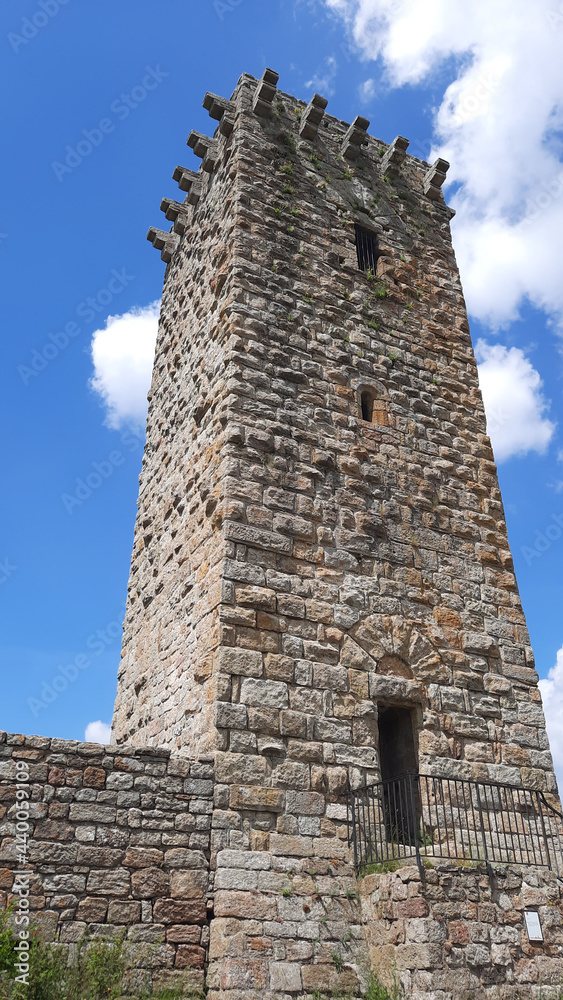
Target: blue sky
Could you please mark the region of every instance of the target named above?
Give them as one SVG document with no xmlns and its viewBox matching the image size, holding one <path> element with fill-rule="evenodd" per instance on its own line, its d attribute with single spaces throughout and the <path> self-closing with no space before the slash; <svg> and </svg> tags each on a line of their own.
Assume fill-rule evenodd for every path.
<svg viewBox="0 0 563 1000">
<path fill-rule="evenodd" d="M 260 75 L 266 65 L 280 72 L 280 88 L 308 100 L 315 89 L 329 98 L 329 112 L 349 121 L 360 112 L 371 119 L 370 132 L 386 141 L 405 134 L 416 156 L 443 149 L 452 161 L 450 200 L 458 210 L 453 234 L 470 306 L 473 341 L 479 343 L 486 396 L 518 578 L 541 676 L 546 677 L 562 647 L 563 464 L 560 321 L 563 313 L 560 276 L 550 271 L 561 259 L 561 86 L 550 66 L 563 42 L 563 19 L 556 2 L 540 0 L 536 14 L 544 84 L 534 84 L 534 126 L 525 137 L 527 111 L 511 91 L 509 73 L 518 70 L 531 10 L 516 0 L 510 9 L 523 31 L 495 32 L 494 17 L 504 15 L 501 0 L 486 4 L 493 23 L 487 34 L 478 23 L 480 0 L 471 16 L 461 2 L 435 3 L 433 28 L 422 38 L 410 0 L 401 0 L 394 16 L 385 0 L 297 2 L 250 0 L 159 0 L 98 0 L 92 5 L 73 0 L 5 0 L 0 15 L 4 147 L 0 244 L 3 277 L 2 466 L 4 476 L 0 582 L 3 695 L 1 726 L 7 730 L 82 739 L 90 721 L 111 721 L 142 451 L 138 398 L 144 394 L 153 313 L 145 309 L 160 298 L 164 266 L 145 238 L 148 225 L 167 226 L 158 208 L 162 196 L 178 196 L 171 172 L 177 163 L 196 169 L 199 163 L 184 143 L 191 128 L 209 133 L 210 119 L 200 105 L 207 90 L 229 97 L 242 71 Z M 139 350 L 138 380 L 126 385 L 119 359 L 107 357 L 108 337 L 98 334 L 95 372 L 91 342 L 110 316 L 127 315 L 117 330 L 127 351 Z M 563 717 L 563 651 L 548 692 L 555 726 Z M 101 394 L 88 384 L 96 373 Z"/>
</svg>

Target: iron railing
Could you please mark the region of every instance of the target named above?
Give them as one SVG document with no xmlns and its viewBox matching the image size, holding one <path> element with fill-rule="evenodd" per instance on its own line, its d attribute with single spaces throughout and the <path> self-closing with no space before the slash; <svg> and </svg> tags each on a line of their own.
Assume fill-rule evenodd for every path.
<svg viewBox="0 0 563 1000">
<path fill-rule="evenodd" d="M 414 858 L 420 866 L 424 857 L 484 863 L 503 863 L 548 867 L 563 876 L 563 815 L 551 805 L 541 791 L 500 784 L 416 774 L 407 774 L 392 780 L 364 786 L 350 792 L 348 842 L 353 846 L 356 869 L 360 870 L 371 864 L 379 864 L 399 859 Z"/>
</svg>

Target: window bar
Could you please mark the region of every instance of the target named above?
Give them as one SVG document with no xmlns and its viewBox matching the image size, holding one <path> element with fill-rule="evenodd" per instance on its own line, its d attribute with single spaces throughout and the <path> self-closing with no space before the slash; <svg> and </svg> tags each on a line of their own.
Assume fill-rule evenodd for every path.
<svg viewBox="0 0 563 1000">
<path fill-rule="evenodd" d="M 440 842 L 442 839 L 440 826 L 443 825 L 446 837 L 448 836 L 445 800 L 444 796 L 443 779 L 440 779 L 439 784 L 439 796 L 437 796 L 437 819 L 440 836 Z M 440 807 L 441 809 L 442 825 L 440 822 Z M 444 857 L 442 848 L 441 847 L 441 853 Z M 438 805 L 438 798 L 440 801 L 440 806 Z"/>
<path fill-rule="evenodd" d="M 398 820 L 400 805 L 400 796 L 398 804 L 397 799 L 397 783 L 395 779 L 392 783 L 393 795 L 393 804 L 394 802 L 392 821 L 393 825 L 392 830 L 392 857 L 395 853 L 394 849 L 395 845 L 397 849 L 397 856 L 401 858 L 400 847 L 400 839 L 399 841 L 400 834 Z M 396 846 L 395 844 L 395 837 L 396 838 Z"/>
<path fill-rule="evenodd" d="M 519 863 L 517 857 L 517 851 L 518 850 L 520 854 L 520 862 L 522 859 L 522 854 L 520 838 L 518 830 L 518 816 L 516 806 L 514 800 L 514 790 L 510 787 L 510 793 L 512 805 L 512 811 L 511 813 L 514 821 L 514 825 L 516 836 L 516 840 L 517 850 L 516 850 L 514 846 L 514 832 L 511 833 L 514 857 L 516 863 Z"/>
<path fill-rule="evenodd" d="M 501 852 L 500 837 L 499 837 L 497 813 L 495 799 L 495 788 L 490 784 L 484 784 L 485 815 L 487 819 L 487 826 L 490 837 L 490 852 L 493 859 L 496 857 L 495 836 L 496 834 L 496 843 L 498 847 L 498 857 L 500 858 Z M 490 796 L 490 806 L 489 803 L 489 794 Z"/>
<path fill-rule="evenodd" d="M 470 844 L 469 853 L 470 851 L 470 859 L 479 860 L 478 853 L 477 851 L 477 857 L 474 858 L 473 849 L 477 850 L 477 832 L 479 828 L 475 814 L 474 798 L 473 798 L 471 786 L 468 781 L 468 791 L 471 808 L 471 812 L 473 821 L 473 830 L 475 837 L 475 845 Z M 475 782 L 475 788 L 477 797 L 477 801 L 479 804 L 478 784 Z"/>
<path fill-rule="evenodd" d="M 483 842 L 483 848 L 485 856 L 485 861 L 488 866 L 489 863 L 488 850 L 487 848 L 486 835 L 483 816 L 479 786 L 479 783 L 476 783 L 476 792 L 479 815 L 481 833 Z"/>
<path fill-rule="evenodd" d="M 499 798 L 501 810 L 500 815 L 502 823 L 502 830 L 504 841 L 504 849 L 507 861 L 510 860 L 510 853 L 508 843 L 506 828 L 506 819 L 509 819 L 507 789 L 499 787 Z M 504 792 L 504 806 L 502 796 Z"/>
<path fill-rule="evenodd" d="M 369 841 L 369 826 L 368 813 L 369 813 L 367 801 L 367 788 L 363 788 L 360 793 L 361 794 L 362 812 L 362 829 L 364 836 L 364 857 L 366 861 L 369 861 L 371 852 L 371 845 Z"/>
<path fill-rule="evenodd" d="M 531 837 L 534 857 L 534 864 L 537 864 L 536 855 L 536 844 L 540 859 L 540 866 L 543 862 L 543 856 L 540 830 L 538 826 L 538 815 L 535 809 L 533 799 L 533 793 L 530 791 L 530 810 L 533 810 L 534 827 L 536 832 L 535 837 Z M 528 823 L 531 827 L 531 818 Z M 549 850 L 548 852 L 548 865 L 549 863 Z"/>
<path fill-rule="evenodd" d="M 428 817 L 430 829 L 432 829 L 434 825 L 432 822 L 432 809 L 430 800 L 429 787 L 430 778 L 424 777 L 424 782 L 426 794 L 426 801 L 428 809 Z M 434 837 L 432 837 L 432 850 L 431 852 L 434 856 L 435 847 L 434 849 Z"/>
<path fill-rule="evenodd" d="M 536 791 L 538 812 L 540 816 L 542 831 L 547 857 L 547 863 L 550 868 L 551 866 L 551 860 L 548 842 L 546 832 L 543 810 L 539 792 Z"/>
<path fill-rule="evenodd" d="M 454 847 L 454 857 L 458 856 L 457 842 L 456 829 L 460 821 L 459 816 L 459 809 L 458 812 L 458 822 L 455 821 L 451 790 L 451 780 L 448 778 L 448 794 L 452 827 Z M 457 802 L 457 792 L 456 785 L 457 783 L 454 779 L 454 790 L 456 797 Z"/>
<path fill-rule="evenodd" d="M 416 809 L 414 785 L 414 778 L 412 774 L 408 775 L 410 799 L 412 814 L 412 818 L 414 830 L 414 839 L 417 864 L 419 869 L 421 869 L 420 838 L 418 834 L 418 825 L 416 821 Z"/>
<path fill-rule="evenodd" d="M 385 833 L 385 811 L 383 787 L 382 785 L 378 785 L 379 795 L 379 814 L 378 818 L 380 853 L 381 859 L 383 856 L 383 848 Z"/>
</svg>

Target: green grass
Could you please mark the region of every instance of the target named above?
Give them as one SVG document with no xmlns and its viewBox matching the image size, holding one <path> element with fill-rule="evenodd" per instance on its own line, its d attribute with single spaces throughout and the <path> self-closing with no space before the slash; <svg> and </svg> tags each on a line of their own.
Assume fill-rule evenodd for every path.
<svg viewBox="0 0 563 1000">
<path fill-rule="evenodd" d="M 390 990 L 381 982 L 377 973 L 372 973 L 367 991 L 365 1000 L 400 1000 L 404 995 L 395 974 L 393 977 L 393 984 Z"/>
<path fill-rule="evenodd" d="M 71 961 L 66 946 L 43 941 L 35 928 L 30 930 L 29 969 L 27 983 L 17 983 L 14 978 L 20 974 L 16 964 L 19 960 L 15 948 L 19 940 L 12 928 L 10 911 L 0 912 L 0 1000 L 103 1000 L 118 1000 L 127 990 L 124 984 L 125 973 L 131 966 L 131 944 L 124 942 L 123 935 L 113 939 L 88 940 L 85 936 L 77 945 Z M 167 987 L 156 991 L 135 992 L 139 1000 L 195 1000 L 203 996 L 200 992 Z M 140 944 L 138 957 L 142 962 L 151 949 Z"/>
<path fill-rule="evenodd" d="M 284 133 L 282 136 L 282 141 L 292 154 L 297 154 L 297 148 L 294 136 L 288 133 Z"/>
<path fill-rule="evenodd" d="M 399 860 L 393 860 L 391 859 L 387 861 L 379 863 L 373 863 L 365 866 L 360 872 L 359 877 L 362 878 L 367 875 L 376 874 L 380 874 L 397 871 L 402 866 L 403 862 Z"/>
<path fill-rule="evenodd" d="M 335 950 L 331 952 L 331 958 L 334 966 L 336 970 L 339 974 L 343 971 L 344 965 L 344 961 L 342 955 Z"/>
</svg>

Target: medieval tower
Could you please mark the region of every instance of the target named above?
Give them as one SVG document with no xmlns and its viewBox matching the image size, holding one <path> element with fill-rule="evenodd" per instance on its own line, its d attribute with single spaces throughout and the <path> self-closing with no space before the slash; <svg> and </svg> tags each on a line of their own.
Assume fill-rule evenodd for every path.
<svg viewBox="0 0 563 1000">
<path fill-rule="evenodd" d="M 154 941 L 169 982 L 206 982 L 211 1000 L 292 1000 L 335 993 L 363 996 L 373 976 L 417 1000 L 537 1000 L 558 997 L 563 978 L 559 801 L 533 658 L 515 577 L 449 224 L 453 214 L 441 194 L 448 163 L 430 165 L 407 153 L 408 141 L 399 136 L 390 146 L 368 134 L 368 120 L 340 121 L 326 113 L 327 101 L 316 94 L 308 104 L 278 90 L 278 74 L 268 69 L 260 80 L 244 74 L 230 100 L 207 93 L 203 105 L 218 124 L 212 138 L 193 131 L 187 141 L 202 162 L 197 173 L 178 165 L 173 174 L 185 198 L 161 202 L 171 230 L 149 229 L 149 238 L 167 264 L 153 376 L 111 747 L 8 738 L 4 754 L 51 762 L 55 800 L 71 766 L 84 796 L 70 807 L 69 822 L 83 846 L 71 855 L 70 832 L 56 863 L 37 853 L 51 889 L 40 896 L 66 941 L 76 940 L 76 926 L 123 926 L 131 939 Z M 56 903 L 64 890 L 77 902 Z"/>
</svg>

